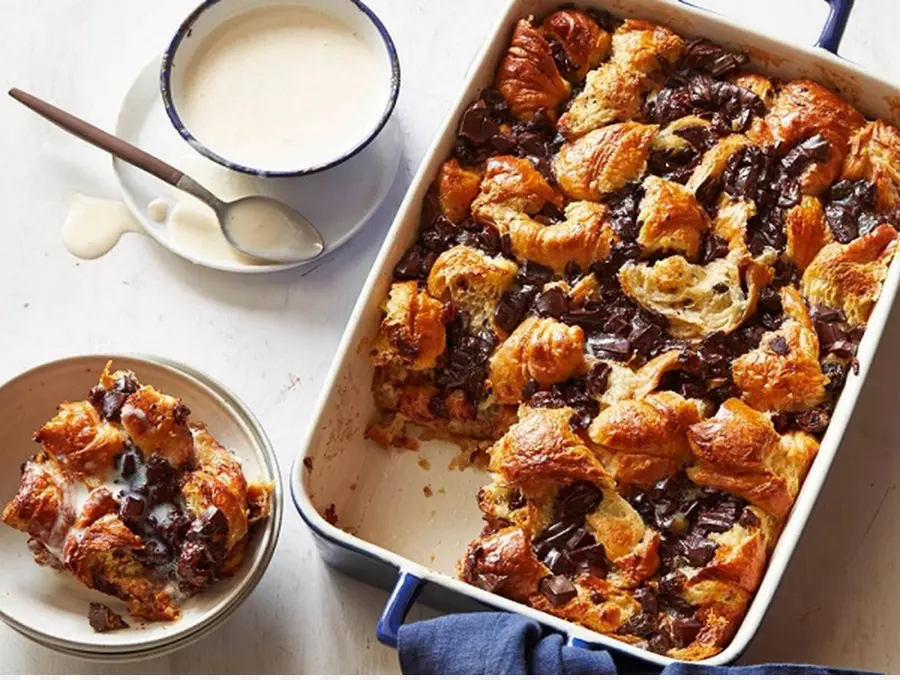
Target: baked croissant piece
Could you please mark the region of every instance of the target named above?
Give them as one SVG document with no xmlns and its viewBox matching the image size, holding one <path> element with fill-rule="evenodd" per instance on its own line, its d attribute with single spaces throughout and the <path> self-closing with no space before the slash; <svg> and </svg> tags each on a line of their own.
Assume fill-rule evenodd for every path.
<svg viewBox="0 0 900 680">
<path fill-rule="evenodd" d="M 650 485 L 676 474 L 681 466 L 690 459 L 690 449 L 687 438 L 687 429 L 701 420 L 701 413 L 696 404 L 672 392 L 657 392 L 640 399 L 618 401 L 600 413 L 590 426 L 589 435 L 592 441 L 601 447 L 600 459 L 619 484 Z"/>
<path fill-rule="evenodd" d="M 739 265 L 730 259 L 722 258 L 703 266 L 691 264 L 681 256 L 671 256 L 652 265 L 628 263 L 620 269 L 619 278 L 625 293 L 642 307 L 668 319 L 670 332 L 677 338 L 700 339 L 717 332 L 729 333 L 736 328 L 755 310 L 761 287 L 766 283 L 764 271 L 746 276 L 747 291 Z M 751 270 L 759 269 L 758 265 L 750 264 Z"/>
<path fill-rule="evenodd" d="M 561 44 L 569 61 L 576 69 L 566 76 L 573 81 L 581 81 L 590 69 L 597 67 L 609 55 L 611 43 L 611 34 L 596 24 L 593 19 L 583 12 L 575 9 L 566 9 L 552 13 L 542 22 L 542 28 L 545 34 L 554 38 Z"/>
<path fill-rule="evenodd" d="M 695 260 L 699 252 L 702 234 L 709 226 L 709 218 L 692 193 L 681 184 L 650 175 L 643 183 L 645 193 L 640 205 L 638 217 L 639 230 L 637 241 L 644 249 L 645 256 L 656 253 L 680 253 L 690 260 Z"/>
<path fill-rule="evenodd" d="M 415 281 L 393 283 L 386 305 L 384 318 L 381 324 L 379 335 L 372 349 L 372 361 L 376 366 L 397 365 L 420 371 L 435 367 L 446 346 L 446 333 L 443 321 L 444 315 L 443 304 L 418 287 Z"/>
<path fill-rule="evenodd" d="M 737 399 L 729 399 L 720 408 L 715 417 L 692 426 L 688 429 L 688 439 L 692 452 L 699 461 L 687 470 L 688 477 L 697 484 L 717 488 L 743 498 L 776 517 L 787 516 L 808 469 L 818 451 L 818 442 L 811 436 L 803 432 L 793 432 L 779 436 L 768 417 Z"/>
<path fill-rule="evenodd" d="M 502 233 L 508 229 L 508 223 L 514 218 L 523 214 L 532 215 L 538 213 L 548 204 L 560 209 L 563 204 L 563 198 L 559 191 L 550 185 L 544 177 L 529 160 L 510 156 L 496 156 L 487 161 L 485 171 L 480 190 L 472 205 L 472 213 L 476 220 L 497 227 Z"/>
<path fill-rule="evenodd" d="M 651 144 L 658 131 L 658 126 L 629 122 L 606 126 L 590 133 L 573 142 L 564 144 L 554 161 L 553 169 L 562 191 L 572 199 L 597 201 L 609 194 L 640 178 L 645 172 Z"/>
<path fill-rule="evenodd" d="M 110 372 L 108 363 L 97 386 L 92 389 L 89 401 L 62 403 L 59 414 L 37 431 L 35 440 L 43 446 L 23 467 L 20 488 L 1 514 L 4 523 L 29 535 L 29 545 L 38 563 L 67 571 L 89 587 L 122 599 L 133 616 L 150 621 L 178 619 L 184 599 L 237 570 L 243 558 L 251 525 L 269 514 L 272 483 L 247 483 L 238 460 L 209 434 L 202 425 L 189 422 L 189 411 L 180 400 L 141 384 L 130 371 Z"/>
<path fill-rule="evenodd" d="M 845 159 L 849 151 L 852 136 L 866 124 L 865 118 L 853 107 L 838 95 L 819 84 L 809 80 L 795 80 L 785 84 L 779 89 L 765 118 L 765 125 L 751 133 L 751 140 L 759 145 L 778 144 L 788 148 L 817 135 L 825 138 L 830 143 L 826 160 L 809 163 L 800 178 L 800 183 L 805 193 L 819 195 L 840 176 Z"/>
<path fill-rule="evenodd" d="M 823 305 L 841 310 L 850 325 L 860 325 L 866 322 L 878 297 L 896 248 L 897 232 L 892 226 L 885 224 L 847 244 L 831 243 L 820 250 L 803 275 L 801 292 L 810 304 Z"/>
<path fill-rule="evenodd" d="M 876 193 L 876 209 L 883 213 L 888 213 L 900 208 L 900 129 L 883 121 L 872 121 L 857 131 L 851 139 L 850 149 L 844 165 L 842 178 L 850 180 L 866 179 L 875 185 Z"/>
<path fill-rule="evenodd" d="M 564 382 L 584 366 L 584 333 L 581 328 L 568 326 L 554 319 L 531 317 L 522 323 L 498 348 L 490 360 L 490 378 L 494 397 L 500 404 L 518 404 L 527 385 L 533 380 L 541 388 L 546 388 L 555 383 Z"/>
<path fill-rule="evenodd" d="M 510 248 L 518 259 L 537 263 L 561 274 L 571 262 L 588 271 L 592 264 L 605 262 L 617 238 L 609 222 L 608 208 L 601 204 L 583 201 L 569 203 L 566 207 L 563 221 L 548 225 L 524 215 L 513 219 L 509 225 Z"/>
<path fill-rule="evenodd" d="M 784 217 L 784 228 L 787 239 L 786 254 L 800 272 L 805 270 L 824 246 L 834 240 L 831 231 L 826 223 L 824 209 L 820 200 L 812 196 L 803 196 L 799 204 L 788 209 Z"/>
<path fill-rule="evenodd" d="M 779 329 L 767 332 L 763 335 L 758 347 L 735 360 L 732 365 L 733 381 L 741 392 L 741 398 L 749 406 L 760 411 L 785 412 L 796 412 L 811 409 L 825 400 L 827 382 L 819 362 L 820 347 L 815 329 L 798 291 L 789 285 L 780 290 L 785 318 Z"/>
<path fill-rule="evenodd" d="M 544 109 L 551 113 L 570 95 L 570 85 L 561 75 L 553 58 L 550 45 L 540 29 L 534 26 L 529 19 L 522 19 L 516 24 L 509 49 L 497 72 L 495 86 L 503 94 L 513 115 L 520 120 L 528 120 L 539 110 Z"/>
</svg>

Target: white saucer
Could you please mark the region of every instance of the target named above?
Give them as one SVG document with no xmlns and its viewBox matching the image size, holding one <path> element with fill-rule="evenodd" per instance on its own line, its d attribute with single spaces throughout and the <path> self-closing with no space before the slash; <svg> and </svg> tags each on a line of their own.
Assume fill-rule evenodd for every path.
<svg viewBox="0 0 900 680">
<path fill-rule="evenodd" d="M 401 154 L 396 120 L 392 119 L 380 134 L 366 149 L 337 167 L 312 175 L 296 178 L 272 179 L 252 178 L 260 193 L 275 197 L 295 207 L 316 225 L 325 242 L 325 249 L 321 257 L 341 246 L 362 228 L 384 199 L 396 175 Z M 160 57 L 156 57 L 142 70 L 124 98 L 116 124 L 116 135 L 177 166 L 187 153 L 199 156 L 175 131 L 163 108 L 159 87 Z M 169 250 L 196 264 L 224 271 L 247 273 L 273 272 L 300 266 L 296 264 L 249 264 L 209 259 L 187 252 L 170 238 L 165 225 L 154 220 L 149 213 L 148 206 L 153 200 L 170 196 L 175 191 L 156 178 L 117 159 L 113 159 L 113 166 L 127 206 L 147 234 Z"/>
</svg>

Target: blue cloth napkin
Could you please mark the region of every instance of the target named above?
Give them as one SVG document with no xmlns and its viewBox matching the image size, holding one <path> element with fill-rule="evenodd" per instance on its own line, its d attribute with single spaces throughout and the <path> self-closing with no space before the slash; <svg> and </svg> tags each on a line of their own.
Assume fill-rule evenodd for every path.
<svg viewBox="0 0 900 680">
<path fill-rule="evenodd" d="M 543 635 L 539 624 L 518 615 L 505 613 L 480 613 L 452 615 L 400 626 L 398 648 L 402 671 L 407 674 L 440 674 L 457 675 L 508 674 L 566 675 L 611 674 L 720 675 L 743 674 L 757 675 L 798 674 L 830 675 L 858 673 L 810 665 L 777 664 L 737 667 L 711 667 L 687 663 L 674 663 L 662 669 L 624 656 L 614 657 L 608 652 L 567 646 L 560 634 Z"/>
</svg>

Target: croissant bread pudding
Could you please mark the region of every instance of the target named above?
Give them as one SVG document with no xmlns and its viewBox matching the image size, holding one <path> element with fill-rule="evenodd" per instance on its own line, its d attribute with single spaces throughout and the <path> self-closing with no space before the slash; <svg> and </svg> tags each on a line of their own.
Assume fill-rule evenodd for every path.
<svg viewBox="0 0 900 680">
<path fill-rule="evenodd" d="M 415 446 L 405 427 L 409 422 L 485 456 L 492 481 L 476 497 L 486 524 L 458 565 L 460 579 L 659 654 L 694 660 L 713 656 L 728 644 L 761 580 L 770 553 L 815 456 L 892 259 L 900 223 L 900 130 L 882 121 L 869 121 L 837 94 L 810 80 L 777 81 L 747 70 L 748 57 L 701 39 L 686 40 L 664 26 L 588 10 L 566 9 L 518 21 L 493 83 L 463 114 L 455 146 L 426 197 L 417 239 L 398 262 L 371 357 L 376 368 L 373 389 L 382 416 L 367 435 L 384 446 Z"/>
<path fill-rule="evenodd" d="M 61 403 L 57 415 L 35 432 L 35 440 L 42 448 L 23 465 L 20 489 L 3 511 L 2 522 L 29 535 L 28 544 L 38 564 L 69 572 L 85 585 L 126 602 L 130 615 L 148 621 L 170 621 L 179 618 L 183 601 L 219 580 L 234 574 L 242 562 L 253 525 L 269 515 L 272 482 L 247 483 L 238 459 L 215 440 L 202 424 L 189 421 L 190 410 L 179 400 L 140 383 L 131 371 L 111 371 L 108 363 L 87 401 Z M 123 619 L 100 603 L 91 603 L 89 621 L 98 632 L 127 626 Z"/>
</svg>

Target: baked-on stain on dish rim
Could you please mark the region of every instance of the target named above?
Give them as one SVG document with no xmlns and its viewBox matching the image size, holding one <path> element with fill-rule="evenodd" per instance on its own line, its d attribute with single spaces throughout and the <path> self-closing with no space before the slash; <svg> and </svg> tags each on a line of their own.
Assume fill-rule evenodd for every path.
<svg viewBox="0 0 900 680">
<path fill-rule="evenodd" d="M 229 160 L 211 149 L 193 135 L 178 112 L 172 82 L 172 75 L 178 53 L 185 40 L 191 38 L 197 21 L 210 9 L 221 3 L 234 2 L 238 0 L 206 0 L 190 13 L 179 27 L 162 57 L 160 76 L 160 88 L 165 111 L 177 132 L 196 151 L 219 164 L 234 171 L 261 177 L 297 177 L 317 173 L 334 167 L 352 158 L 364 149 L 379 135 L 392 115 L 398 98 L 401 79 L 398 54 L 391 36 L 378 16 L 360 0 L 340 0 L 359 11 L 373 25 L 382 41 L 390 64 L 390 83 L 387 103 L 377 123 L 361 141 L 335 158 L 309 167 L 292 170 L 270 170 L 252 167 Z M 330 6 L 328 2 L 309 2 L 305 0 L 294 0 L 288 3 L 277 3 L 267 0 L 257 2 L 245 0 L 239 3 L 244 6 L 229 18 L 245 12 L 276 4 L 292 4 L 317 10 Z M 321 10 L 328 16 L 336 18 L 336 14 Z"/>
</svg>

